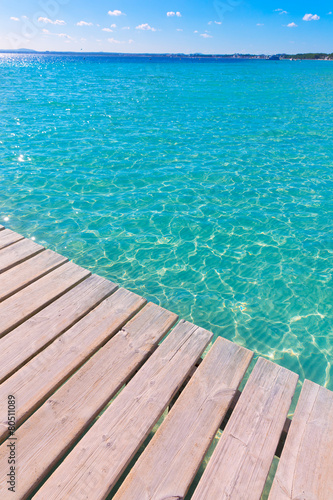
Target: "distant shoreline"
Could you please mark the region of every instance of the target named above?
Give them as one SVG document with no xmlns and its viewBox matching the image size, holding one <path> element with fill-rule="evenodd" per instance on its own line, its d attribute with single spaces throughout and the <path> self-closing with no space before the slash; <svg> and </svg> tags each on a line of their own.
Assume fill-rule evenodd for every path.
<svg viewBox="0 0 333 500">
<path fill-rule="evenodd" d="M 61 55 L 84 56 L 96 56 L 119 57 L 139 57 L 159 58 L 182 59 L 243 59 L 266 60 L 333 60 L 333 53 L 309 53 L 289 55 L 290 54 L 279 54 L 273 55 L 263 54 L 259 55 L 253 54 L 206 54 L 196 53 L 192 54 L 174 53 L 131 53 L 99 52 L 81 52 L 44 51 L 38 51 L 27 49 L 18 49 L 16 50 L 0 50 L 0 54 L 37 55 Z"/>
</svg>

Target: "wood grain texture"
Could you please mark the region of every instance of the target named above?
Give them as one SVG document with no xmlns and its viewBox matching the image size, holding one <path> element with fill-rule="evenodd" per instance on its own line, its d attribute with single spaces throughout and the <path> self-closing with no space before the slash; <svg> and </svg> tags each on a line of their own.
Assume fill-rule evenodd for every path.
<svg viewBox="0 0 333 500">
<path fill-rule="evenodd" d="M 280 457 L 286 438 L 291 422 L 292 421 L 288 418 L 287 418 L 284 424 L 282 432 L 280 438 L 279 443 L 275 452 L 275 457 Z M 221 430 L 224 430 L 233 410 L 234 410 L 235 407 L 238 401 L 241 394 L 242 393 L 238 390 L 235 395 L 226 415 L 220 427 Z"/>
<path fill-rule="evenodd" d="M 105 498 L 131 459 L 163 412 L 166 407 L 211 339 L 212 333 L 185 322 L 180 322 L 108 408 L 36 494 L 34 499 L 98 499 Z"/>
<path fill-rule="evenodd" d="M 146 500 L 158 500 L 172 498 L 184 498 L 231 402 L 252 358 L 251 352 L 231 342 L 220 337 L 216 341 L 184 390 L 156 434 L 127 477 L 121 488 L 114 497 L 114 500 L 131 500 L 135 499 Z"/>
<path fill-rule="evenodd" d="M 45 247 L 39 245 L 32 241 L 27 239 L 23 239 L 5 248 L 0 251 L 0 274 L 18 264 L 43 251 Z"/>
<path fill-rule="evenodd" d="M 326 500 L 333 499 L 333 392 L 326 389 L 306 379 L 303 386 L 277 470 L 268 500 Z"/>
<path fill-rule="evenodd" d="M 0 384 L 2 382 L 54 340 L 92 310 L 103 300 L 117 290 L 117 285 L 103 278 L 96 275 L 92 275 L 33 316 L 16 328 L 0 339 Z"/>
<path fill-rule="evenodd" d="M 64 454 L 66 451 L 121 387 L 156 347 L 159 341 L 173 325 L 177 319 L 176 315 L 150 303 L 128 323 L 77 372 L 17 430 L 16 437 L 19 443 L 20 458 L 17 470 L 18 480 L 16 492 L 17 498 L 26 498 Z M 12 499 L 12 492 L 8 492 L 5 484 L 7 467 L 8 450 L 5 442 L 0 448 L 0 488 L 2 500 Z"/>
<path fill-rule="evenodd" d="M 27 287 L 0 303 L 0 338 L 4 335 L 37 312 L 90 275 L 90 272 L 70 262 L 63 265 Z"/>
<path fill-rule="evenodd" d="M 7 416 L 7 398 L 8 394 L 14 395 L 17 401 L 16 414 L 17 427 L 39 406 L 99 348 L 107 342 L 145 303 L 144 299 L 135 294 L 123 289 L 119 289 L 113 294 L 67 331 L 4 382 L 0 387 L 0 440 L 8 435 Z"/>
<path fill-rule="evenodd" d="M 3 229 L 0 233 L 0 250 L 16 242 L 24 239 L 24 237 L 8 229 Z"/>
<path fill-rule="evenodd" d="M 50 250 L 41 251 L 35 256 L 22 263 L 15 266 L 4 273 L 0 274 L 0 303 L 4 300 L 45 275 L 68 261 L 68 259 Z M 7 248 L 11 250 L 12 246 Z"/>
<path fill-rule="evenodd" d="M 297 383 L 298 377 L 295 373 L 289 371 L 262 358 L 259 358 L 225 429 L 192 498 L 194 500 L 210 499 L 237 500 L 256 500 L 260 499 L 271 464 L 286 418 Z"/>
</svg>

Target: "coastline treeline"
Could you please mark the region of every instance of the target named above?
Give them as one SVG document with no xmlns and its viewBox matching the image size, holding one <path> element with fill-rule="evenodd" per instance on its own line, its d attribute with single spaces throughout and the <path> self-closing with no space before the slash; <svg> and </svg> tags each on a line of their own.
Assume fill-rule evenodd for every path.
<svg viewBox="0 0 333 500">
<path fill-rule="evenodd" d="M 283 54 L 280 58 L 287 59 L 292 59 L 311 60 L 325 60 L 330 59 L 328 60 L 333 60 L 333 53 L 329 54 L 325 53 L 307 53 L 305 54 L 299 54 L 293 55 Z"/>
</svg>

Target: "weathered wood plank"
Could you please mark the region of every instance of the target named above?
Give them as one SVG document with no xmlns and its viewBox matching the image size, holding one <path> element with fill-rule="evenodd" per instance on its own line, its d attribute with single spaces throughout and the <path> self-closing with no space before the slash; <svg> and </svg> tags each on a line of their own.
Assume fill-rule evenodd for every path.
<svg viewBox="0 0 333 500">
<path fill-rule="evenodd" d="M 70 262 L 64 264 L 59 268 L 51 272 L 36 282 L 32 284 L 0 303 L 0 337 L 1 337 L 47 305 L 90 275 L 90 272 Z"/>
<path fill-rule="evenodd" d="M 297 383 L 298 377 L 295 373 L 289 371 L 262 358 L 259 358 L 231 417 L 196 489 L 192 498 L 194 500 L 210 499 L 247 500 L 259 500 L 261 495 L 285 421 Z"/>
<path fill-rule="evenodd" d="M 23 239 L 5 248 L 0 251 L 0 274 L 7 270 L 33 256 L 43 251 L 45 247 L 39 245 L 32 241 L 27 239 Z"/>
<path fill-rule="evenodd" d="M 271 500 L 303 499 L 310 500 L 324 500 L 333 499 L 333 392 L 326 389 L 306 379 L 304 383 L 277 470 L 269 498 Z"/>
<path fill-rule="evenodd" d="M 10 269 L 5 273 L 0 274 L 0 302 L 1 302 L 37 280 L 68 261 L 68 259 L 50 250 L 46 250 L 24 262 Z"/>
<path fill-rule="evenodd" d="M 17 430 L 16 437 L 19 443 L 19 460 L 17 470 L 18 481 L 16 491 L 17 498 L 26 498 L 38 485 L 41 481 L 115 394 L 155 348 L 160 340 L 174 324 L 177 319 L 176 315 L 150 303 L 129 322 L 76 373 Z M 0 489 L 2 493 L 2 500 L 11 499 L 13 494 L 6 489 L 8 449 L 5 442 L 0 448 Z"/>
<path fill-rule="evenodd" d="M 275 452 L 275 457 L 280 457 L 286 438 L 291 422 L 292 421 L 288 418 L 287 418 L 284 424 L 282 432 L 280 438 L 279 443 Z M 225 417 L 220 427 L 221 430 L 224 430 L 233 410 L 234 410 L 235 407 L 238 401 L 241 394 L 242 393 L 238 390 L 237 390 L 231 404 Z"/>
<path fill-rule="evenodd" d="M 0 339 L 0 384 L 19 368 L 37 354 L 57 337 L 72 326 L 84 316 L 97 306 L 103 300 L 117 290 L 117 285 L 103 278 L 96 275 L 92 275 L 56 300 L 32 317 Z"/>
<path fill-rule="evenodd" d="M 222 338 L 218 338 L 204 359 L 156 434 L 127 477 L 121 488 L 114 497 L 114 500 L 131 500 L 135 499 L 146 500 L 155 500 L 177 498 L 184 498 L 231 402 L 252 358 L 252 352 Z"/>
<path fill-rule="evenodd" d="M 8 394 L 14 395 L 17 401 L 16 416 L 17 425 L 19 425 L 40 405 L 69 377 L 122 327 L 145 303 L 145 299 L 124 289 L 119 289 L 110 297 L 105 300 L 81 320 L 63 334 L 4 382 L 0 387 L 0 440 L 8 435 L 7 414 L 7 398 Z"/>
<path fill-rule="evenodd" d="M 108 408 L 36 494 L 35 499 L 57 498 L 62 500 L 72 498 L 79 499 L 93 498 L 97 500 L 105 497 L 163 412 L 212 337 L 212 333 L 185 322 L 180 322 Z"/>
<path fill-rule="evenodd" d="M 24 237 L 8 229 L 3 229 L 0 233 L 0 250 L 16 242 L 24 239 Z"/>
</svg>

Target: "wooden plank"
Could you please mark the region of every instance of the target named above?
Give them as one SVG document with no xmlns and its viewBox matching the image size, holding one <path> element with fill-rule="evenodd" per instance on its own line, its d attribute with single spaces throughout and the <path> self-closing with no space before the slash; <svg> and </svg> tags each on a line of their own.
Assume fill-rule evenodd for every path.
<svg viewBox="0 0 333 500">
<path fill-rule="evenodd" d="M 261 495 L 287 415 L 296 386 L 298 378 L 296 374 L 264 359 L 259 358 L 230 419 L 199 483 L 192 498 L 194 500 L 210 499 L 247 500 L 259 500 Z"/>
<path fill-rule="evenodd" d="M 117 500 L 129 500 L 138 499 L 142 500 L 184 498 L 213 439 L 225 414 L 248 367 L 253 355 L 250 351 L 220 337 L 216 341 L 204 359 L 156 434 L 127 477 L 121 488 L 113 498 Z"/>
<path fill-rule="evenodd" d="M 27 239 L 23 239 L 5 248 L 0 251 L 0 273 L 1 273 L 14 266 L 37 254 L 44 250 L 43 246 L 39 245 L 32 241 Z"/>
<path fill-rule="evenodd" d="M 90 272 L 70 262 L 64 264 L 59 268 L 51 272 L 36 282 L 32 284 L 0 303 L 0 338 L 8 332 L 36 313 L 90 275 Z"/>
<path fill-rule="evenodd" d="M 17 473 L 19 479 L 16 490 L 16 498 L 27 498 L 69 448 L 128 379 L 156 347 L 159 341 L 173 325 L 177 319 L 176 315 L 150 303 L 128 323 L 77 372 L 17 430 L 16 437 L 19 443 L 19 459 Z M 11 499 L 13 494 L 6 489 L 6 475 L 8 467 L 8 449 L 5 442 L 0 448 L 0 486 L 2 500 Z"/>
<path fill-rule="evenodd" d="M 306 379 L 304 383 L 276 473 L 270 494 L 269 500 L 304 499 L 328 500 L 333 498 L 333 392 L 326 389 Z"/>
<path fill-rule="evenodd" d="M 108 408 L 36 494 L 33 500 L 49 498 L 74 499 L 92 498 L 96 500 L 105 498 L 137 450 L 143 442 L 184 380 L 212 337 L 211 333 L 186 322 L 181 321 Z"/>
<path fill-rule="evenodd" d="M 3 229 L 0 233 L 0 250 L 16 242 L 24 239 L 24 237 L 8 229 Z"/>
<path fill-rule="evenodd" d="M 24 262 L 8 270 L 6 273 L 0 274 L 0 302 L 1 302 L 20 290 L 39 279 L 68 261 L 68 259 L 50 250 L 46 250 Z M 12 248 L 13 244 L 9 249 Z"/>
<path fill-rule="evenodd" d="M 286 438 L 291 422 L 292 421 L 288 418 L 287 418 L 284 424 L 282 432 L 280 438 L 279 443 L 275 452 L 275 457 L 280 457 Z M 235 407 L 238 401 L 241 394 L 242 393 L 238 390 L 237 390 L 231 404 L 225 417 L 220 427 L 221 430 L 224 430 L 233 410 L 234 410 Z"/>
<path fill-rule="evenodd" d="M 92 310 L 103 300 L 117 290 L 117 285 L 103 278 L 96 275 L 92 275 L 43 309 L 38 313 L 13 330 L 0 340 L 0 384 L 2 382 L 54 340 Z"/>
<path fill-rule="evenodd" d="M 51 344 L 15 373 L 0 386 L 0 440 L 8 435 L 7 416 L 7 398 L 8 394 L 14 395 L 17 401 L 16 420 L 18 427 L 34 411 L 69 377 L 103 345 L 145 304 L 145 300 L 137 295 L 124 289 L 120 289 L 106 299 L 86 316 L 59 337 Z"/>
</svg>

